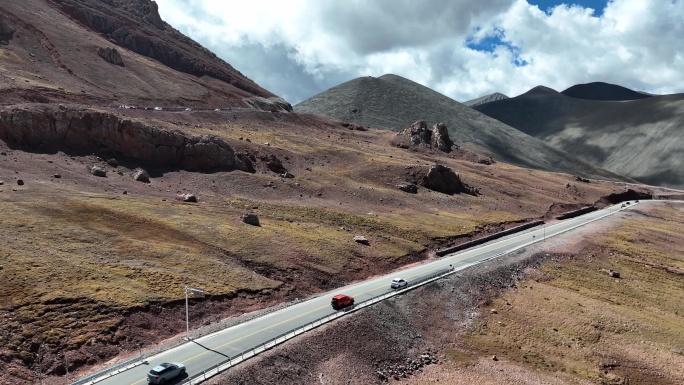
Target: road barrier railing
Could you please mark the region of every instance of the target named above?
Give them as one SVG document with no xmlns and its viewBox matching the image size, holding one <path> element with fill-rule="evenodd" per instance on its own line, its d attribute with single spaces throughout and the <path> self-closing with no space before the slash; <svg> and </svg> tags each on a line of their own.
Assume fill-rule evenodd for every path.
<svg viewBox="0 0 684 385">
<path fill-rule="evenodd" d="M 138 356 L 121 362 L 114 365 L 93 373 L 70 384 L 71 385 L 80 385 L 88 383 L 94 383 L 98 381 L 115 375 L 121 372 L 141 364 L 145 356 L 144 352 Z"/>
</svg>

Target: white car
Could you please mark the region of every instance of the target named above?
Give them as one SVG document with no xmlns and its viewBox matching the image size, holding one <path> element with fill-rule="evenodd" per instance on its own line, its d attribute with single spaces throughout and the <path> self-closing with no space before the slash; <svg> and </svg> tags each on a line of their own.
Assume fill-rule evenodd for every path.
<svg viewBox="0 0 684 385">
<path fill-rule="evenodd" d="M 186 369 L 183 363 L 178 362 L 174 362 L 170 363 L 163 363 L 153 368 L 147 375 L 148 383 L 153 384 L 164 384 L 166 381 L 185 374 Z"/>
<path fill-rule="evenodd" d="M 396 278 L 392 280 L 390 285 L 392 289 L 398 289 L 406 287 L 408 284 L 409 283 L 405 280 L 400 278 Z"/>
</svg>

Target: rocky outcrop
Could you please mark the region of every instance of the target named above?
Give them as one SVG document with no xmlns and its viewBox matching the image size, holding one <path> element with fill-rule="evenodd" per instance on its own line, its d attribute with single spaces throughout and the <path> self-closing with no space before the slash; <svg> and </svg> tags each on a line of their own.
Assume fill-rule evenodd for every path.
<svg viewBox="0 0 684 385">
<path fill-rule="evenodd" d="M 462 182 L 459 175 L 454 172 L 451 168 L 441 165 L 436 165 L 431 167 L 423 177 L 420 184 L 426 188 L 447 194 L 457 194 L 464 193 L 472 195 L 478 195 L 478 190 Z"/>
<path fill-rule="evenodd" d="M 244 99 L 245 103 L 255 109 L 265 111 L 276 112 L 280 111 L 293 112 L 293 108 L 290 103 L 281 98 L 277 97 L 266 98 L 257 96 L 253 97 L 247 98 Z"/>
<path fill-rule="evenodd" d="M 438 123 L 433 126 L 431 137 L 431 146 L 440 150 L 444 152 L 450 152 L 453 142 L 450 140 L 448 130 L 445 124 L 442 123 Z"/>
<path fill-rule="evenodd" d="M 159 165 L 177 167 L 192 170 L 210 170 L 214 169 L 251 171 L 250 169 L 224 140 L 212 135 L 189 136 L 182 132 L 169 130 L 126 118 L 122 118 L 114 114 L 89 109 L 63 110 L 53 106 L 29 106 L 9 108 L 0 111 L 0 140 L 13 144 L 30 147 L 42 151 L 89 152 L 109 150 L 140 160 Z"/>
<path fill-rule="evenodd" d="M 403 142 L 402 138 L 407 138 L 412 146 L 418 146 L 422 145 L 427 147 L 436 148 L 444 152 L 450 152 L 453 143 L 450 139 L 447 127 L 442 123 L 435 124 L 432 129 L 428 129 L 427 123 L 424 121 L 415 121 L 412 125 L 400 132 L 397 136 L 399 145 Z"/>
<path fill-rule="evenodd" d="M 0 14 L 0 44 L 5 45 L 9 44 L 9 41 L 12 40 L 15 31 L 12 27 L 7 19 Z"/>
<path fill-rule="evenodd" d="M 97 49 L 97 54 L 106 61 L 112 64 L 120 66 L 124 66 L 123 60 L 117 50 L 113 48 L 108 48 L 101 47 Z"/>
</svg>

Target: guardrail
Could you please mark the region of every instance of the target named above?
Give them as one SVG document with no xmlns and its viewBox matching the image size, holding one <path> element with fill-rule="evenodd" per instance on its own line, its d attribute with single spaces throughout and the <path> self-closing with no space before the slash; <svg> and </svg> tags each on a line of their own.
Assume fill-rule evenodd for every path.
<svg viewBox="0 0 684 385">
<path fill-rule="evenodd" d="M 91 374 L 74 382 L 70 383 L 70 385 L 80 385 L 88 383 L 94 383 L 96 379 L 104 379 L 105 376 L 112 376 L 136 366 L 142 363 L 142 359 L 147 355 L 143 353 L 138 356 L 124 361 Z"/>
<path fill-rule="evenodd" d="M 377 303 L 391 297 L 402 293 L 454 273 L 456 271 L 453 268 L 449 269 L 443 269 L 436 273 L 423 277 L 418 281 L 403 289 L 385 293 L 354 305 L 319 318 L 304 325 L 281 334 L 253 348 L 246 350 L 219 363 L 212 368 L 187 378 L 179 384 L 186 385 L 196 385 L 242 362 L 297 336 L 350 313 L 354 312 Z"/>
</svg>

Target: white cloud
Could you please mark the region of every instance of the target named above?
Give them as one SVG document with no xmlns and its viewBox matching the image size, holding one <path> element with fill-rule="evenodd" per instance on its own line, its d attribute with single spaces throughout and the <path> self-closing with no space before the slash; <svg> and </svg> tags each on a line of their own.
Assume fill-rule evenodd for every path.
<svg viewBox="0 0 684 385">
<path fill-rule="evenodd" d="M 684 0 L 614 0 L 609 2 L 599 18 L 591 10 L 576 6 L 559 5 L 544 12 L 522 0 L 441 1 L 387 0 L 298 0 L 294 1 L 254 0 L 248 3 L 205 0 L 158 0 L 160 12 L 165 20 L 205 46 L 263 86 L 295 103 L 341 82 L 360 76 L 396 73 L 463 101 L 496 91 L 515 96 L 537 85 L 544 85 L 561 90 L 578 83 L 604 81 L 654 93 L 684 92 L 684 57 L 680 48 L 684 39 Z M 487 52 L 470 49 L 467 42 L 480 43 L 493 36 L 498 36 L 503 44 Z"/>
</svg>

